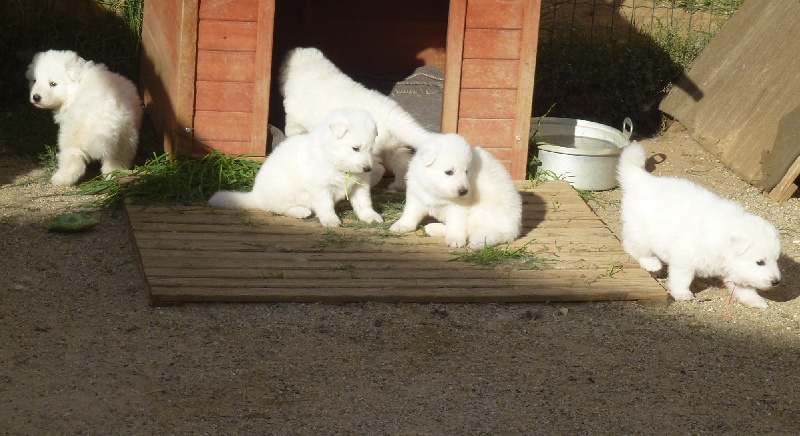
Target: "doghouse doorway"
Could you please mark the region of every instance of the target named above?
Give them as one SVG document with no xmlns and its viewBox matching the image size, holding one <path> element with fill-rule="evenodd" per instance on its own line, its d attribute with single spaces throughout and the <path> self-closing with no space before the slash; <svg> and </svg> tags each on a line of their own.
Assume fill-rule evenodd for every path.
<svg viewBox="0 0 800 436">
<path fill-rule="evenodd" d="M 450 0 L 382 0 L 378 6 L 373 0 L 309 0 L 303 1 L 275 0 L 275 22 L 272 73 L 272 91 L 270 101 L 270 124 L 282 130 L 284 125 L 284 115 L 278 80 L 280 67 L 287 52 L 295 47 L 316 47 L 349 76 L 367 87 L 389 95 L 397 83 L 410 76 L 421 66 L 437 70 L 437 78 L 443 77 L 447 39 L 447 26 Z M 437 105 L 439 109 L 437 127 L 441 121 L 441 100 Z"/>
</svg>

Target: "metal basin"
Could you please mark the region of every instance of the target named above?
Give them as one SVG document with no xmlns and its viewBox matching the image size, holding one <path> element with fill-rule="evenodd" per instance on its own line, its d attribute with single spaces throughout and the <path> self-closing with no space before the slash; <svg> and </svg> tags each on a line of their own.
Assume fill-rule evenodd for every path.
<svg viewBox="0 0 800 436">
<path fill-rule="evenodd" d="M 550 171 L 568 181 L 577 189 L 597 191 L 612 189 L 617 186 L 616 173 L 617 162 L 623 147 L 629 144 L 633 127 L 630 118 L 625 118 L 622 131 L 601 124 L 583 120 L 563 118 L 544 117 L 531 119 L 531 138 L 537 149 L 537 155 L 541 162 L 540 169 Z"/>
</svg>

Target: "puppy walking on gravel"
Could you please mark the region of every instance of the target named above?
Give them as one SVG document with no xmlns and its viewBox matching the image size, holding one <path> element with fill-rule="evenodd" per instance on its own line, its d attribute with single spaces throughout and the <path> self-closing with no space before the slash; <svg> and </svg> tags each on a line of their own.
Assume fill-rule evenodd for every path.
<svg viewBox="0 0 800 436">
<path fill-rule="evenodd" d="M 338 227 L 341 223 L 334 208 L 336 202 L 348 198 L 358 218 L 367 223 L 383 221 L 381 216 L 373 209 L 370 193 L 370 174 L 373 164 L 372 150 L 377 132 L 374 121 L 366 111 L 358 109 L 339 109 L 331 113 L 316 127 L 308 133 L 288 138 L 268 156 L 258 172 L 251 192 L 218 191 L 210 199 L 208 204 L 219 207 L 245 209 L 260 209 L 290 217 L 303 218 L 316 214 L 321 224 L 326 227 Z"/>
<path fill-rule="evenodd" d="M 142 115 L 142 104 L 135 86 L 131 81 L 118 74 L 109 71 L 105 65 L 83 59 L 74 52 L 50 50 L 36 54 L 26 73 L 30 86 L 30 102 L 36 107 L 53 111 L 55 123 L 59 124 L 57 168 L 50 181 L 57 185 L 74 185 L 85 172 L 87 163 L 100 160 L 102 173 L 129 168 L 133 163 L 138 144 L 138 138 Z"/>
<path fill-rule="evenodd" d="M 289 137 L 310 131 L 332 110 L 343 107 L 357 107 L 367 110 L 376 122 L 378 132 L 373 153 L 380 158 L 381 164 L 392 171 L 395 177 L 394 181 L 389 185 L 389 189 L 400 191 L 404 189 L 404 177 L 408 163 L 412 153 L 407 147 L 415 148 L 433 134 L 422 127 L 397 102 L 377 91 L 368 89 L 342 72 L 316 48 L 296 48 L 287 54 L 280 73 L 280 88 L 283 95 L 286 118 L 285 135 Z"/>
<path fill-rule="evenodd" d="M 390 231 L 402 233 L 414 231 L 424 217 L 431 216 L 440 222 L 425 225 L 426 232 L 432 236 L 444 236 L 446 244 L 451 247 L 463 247 L 467 245 L 475 249 L 513 241 L 519 237 L 521 232 L 522 208 L 521 197 L 505 167 L 487 151 L 479 147 L 471 147 L 462 136 L 455 134 L 446 134 L 435 136 L 421 146 L 410 162 L 406 176 L 407 182 L 406 204 L 399 220 L 391 226 Z"/>
<path fill-rule="evenodd" d="M 635 142 L 623 149 L 618 168 L 618 178 L 623 191 L 621 211 L 623 248 L 647 271 L 656 272 L 661 270 L 662 262 L 667 264 L 669 294 L 678 302 L 695 298 L 689 288 L 694 277 L 720 277 L 735 299 L 748 306 L 766 309 L 767 303 L 756 290 L 767 290 L 779 284 L 781 275 L 777 263 L 781 251 L 779 235 L 775 227 L 763 219 L 748 212 L 735 202 L 721 198 L 691 181 L 677 178 L 652 176 L 644 168 L 646 156 L 643 146 Z"/>
</svg>

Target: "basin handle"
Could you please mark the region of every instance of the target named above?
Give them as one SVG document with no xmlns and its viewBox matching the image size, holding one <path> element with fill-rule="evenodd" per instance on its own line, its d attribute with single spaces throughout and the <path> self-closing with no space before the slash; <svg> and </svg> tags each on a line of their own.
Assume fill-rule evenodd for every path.
<svg viewBox="0 0 800 436">
<path fill-rule="evenodd" d="M 626 117 L 623 121 L 622 136 L 624 141 L 626 142 L 630 142 L 630 138 L 633 132 L 633 127 L 632 120 L 628 117 Z"/>
</svg>

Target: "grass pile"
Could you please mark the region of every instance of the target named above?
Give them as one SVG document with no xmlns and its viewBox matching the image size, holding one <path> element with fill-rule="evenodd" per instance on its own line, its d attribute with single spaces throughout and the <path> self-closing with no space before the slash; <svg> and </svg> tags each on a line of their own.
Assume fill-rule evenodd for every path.
<svg viewBox="0 0 800 436">
<path fill-rule="evenodd" d="M 517 248 L 494 246 L 489 246 L 478 250 L 470 249 L 463 253 L 457 254 L 453 260 L 465 262 L 492 268 L 500 266 L 509 266 L 513 267 L 537 270 L 545 266 L 548 260 L 538 255 L 547 250 L 544 246 L 534 252 L 528 251 L 529 243 Z"/>
<path fill-rule="evenodd" d="M 121 207 L 126 199 L 138 204 L 176 204 L 187 205 L 205 202 L 217 190 L 251 190 L 260 164 L 243 156 L 228 156 L 217 150 L 201 158 L 182 156 L 175 157 L 168 154 L 156 155 L 144 164 L 136 167 L 131 171 L 119 171 L 95 178 L 80 185 L 78 195 L 98 195 L 102 197 L 96 204 L 102 209 L 111 210 Z"/>
</svg>

